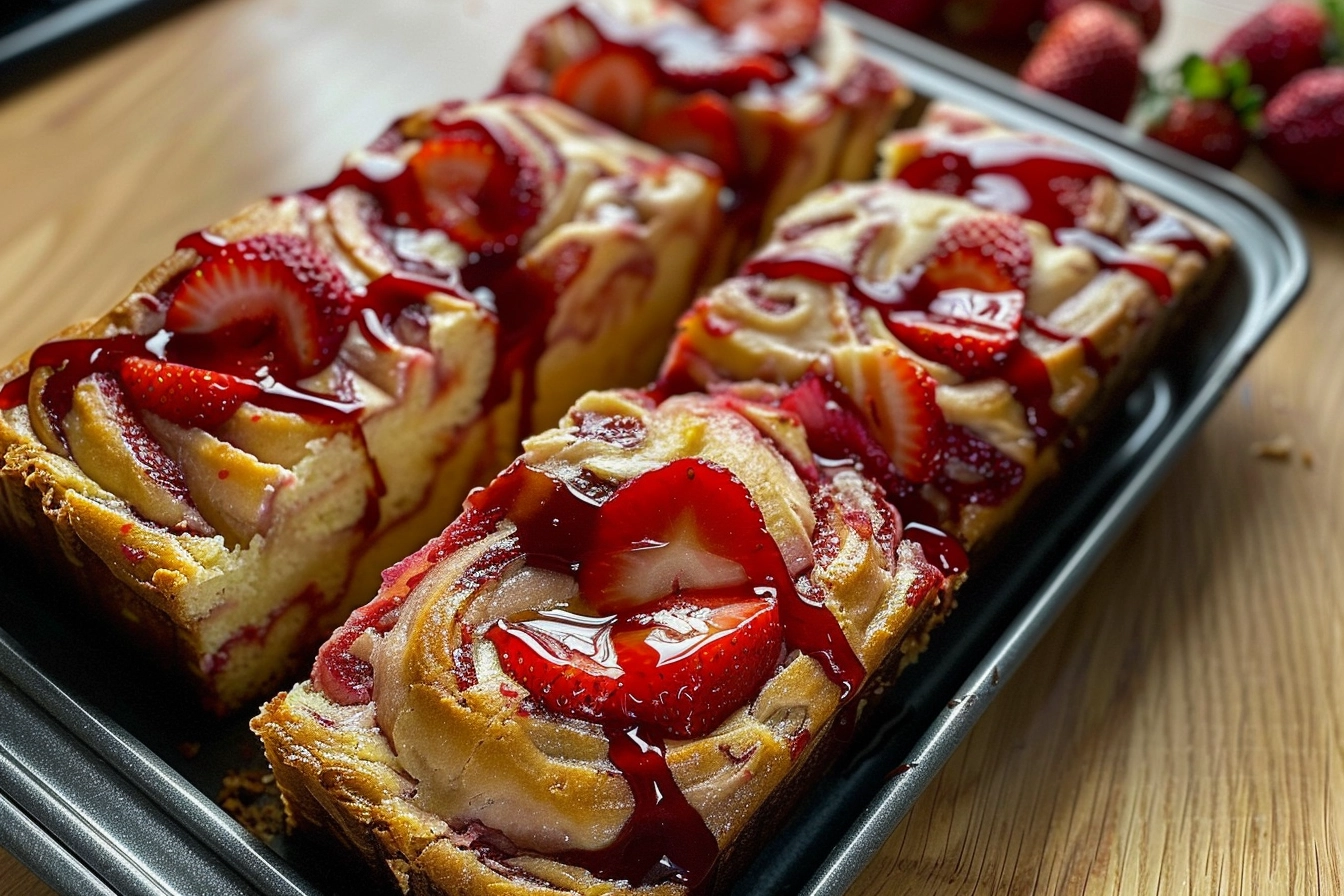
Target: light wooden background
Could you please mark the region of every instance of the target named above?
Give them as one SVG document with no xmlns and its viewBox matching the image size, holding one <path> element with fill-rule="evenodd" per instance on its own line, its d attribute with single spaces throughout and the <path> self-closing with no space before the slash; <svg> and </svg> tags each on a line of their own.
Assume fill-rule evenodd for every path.
<svg viewBox="0 0 1344 896">
<path fill-rule="evenodd" d="M 1295 211 L 1312 245 L 1316 278 L 1298 308 L 1249 368 L 1147 509 L 937 779 L 855 887 L 853 894 L 1344 893 L 1341 841 L 1344 806 L 1344 471 L 1344 212 L 1298 202 L 1263 160 L 1253 155 L 1241 171 Z M 522 25 L 555 0 L 409 0 L 380 4 L 348 0 L 213 0 L 0 103 L 0 356 L 11 357 L 74 318 L 100 312 L 183 234 L 234 211 L 244 200 L 325 180 L 345 151 L 374 136 L 394 114 L 442 97 L 477 94 L 489 87 Z M 1152 65 L 1170 64 L 1190 48 L 1207 48 L 1258 0 L 1170 0 L 1164 33 L 1149 52 Z M 50 891 L 10 857 L 0 853 L 0 893 L 39 894 Z M 1286 461 L 1257 457 L 1252 444 L 1284 436 L 1293 446 Z"/>
</svg>

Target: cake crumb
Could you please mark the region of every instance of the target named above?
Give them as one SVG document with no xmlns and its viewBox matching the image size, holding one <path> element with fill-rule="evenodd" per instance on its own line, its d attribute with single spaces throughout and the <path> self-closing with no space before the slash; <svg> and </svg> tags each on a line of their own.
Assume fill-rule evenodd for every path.
<svg viewBox="0 0 1344 896">
<path fill-rule="evenodd" d="M 182 741 L 177 745 L 177 749 L 180 755 L 189 760 L 197 757 L 201 750 L 201 743 L 197 741 Z"/>
<path fill-rule="evenodd" d="M 1314 469 L 1314 454 L 1311 450 L 1303 448 L 1300 452 L 1301 461 L 1304 467 L 1309 470 Z"/>
<path fill-rule="evenodd" d="M 1295 443 L 1292 437 L 1285 433 L 1268 440 L 1252 442 L 1251 447 L 1251 452 L 1254 456 L 1264 459 L 1279 461 L 1287 461 L 1291 459 L 1295 447 Z"/>
<path fill-rule="evenodd" d="M 274 775 L 270 769 L 246 769 L 227 771 L 222 781 L 217 801 L 221 808 L 253 834 L 264 840 L 268 840 L 281 834 L 284 829 L 284 812 Z"/>
</svg>

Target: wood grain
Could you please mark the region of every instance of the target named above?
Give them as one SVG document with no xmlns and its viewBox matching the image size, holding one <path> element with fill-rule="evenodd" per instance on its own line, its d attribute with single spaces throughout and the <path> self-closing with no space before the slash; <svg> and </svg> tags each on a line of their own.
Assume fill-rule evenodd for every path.
<svg viewBox="0 0 1344 896">
<path fill-rule="evenodd" d="M 1344 311 L 1344 212 L 1301 204 L 1255 155 L 1241 171 L 1292 208 L 1312 244 L 1315 280 L 1298 308 L 1250 366 L 1155 498 L 854 886 L 854 894 L 1344 893 L 1341 820 L 1344 808 L 1344 607 L 1335 591 L 1344 574 Z M 409 0 L 377 5 L 344 0 L 215 0 L 0 102 L 0 321 L 0 361 L 7 360 L 75 318 L 99 313 L 182 235 L 232 211 L 249 198 L 322 181 L 345 151 L 371 138 L 397 113 L 444 96 L 479 94 L 491 84 L 520 26 L 553 0 L 490 6 L 483 0 Z M 1207 47 L 1259 0 L 1173 2 L 1149 62 L 1169 65 L 1191 47 Z M 11 857 L 0 853 L 0 893 L 39 894 L 51 892 Z M 1294 445 L 1286 461 L 1256 456 L 1251 445 L 1283 435 Z"/>
</svg>

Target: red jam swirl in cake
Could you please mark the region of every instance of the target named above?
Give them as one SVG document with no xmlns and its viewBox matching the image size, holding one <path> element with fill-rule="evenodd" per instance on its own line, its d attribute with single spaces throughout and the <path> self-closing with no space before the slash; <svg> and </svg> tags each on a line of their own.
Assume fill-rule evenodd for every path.
<svg viewBox="0 0 1344 896">
<path fill-rule="evenodd" d="M 49 368 L 38 402 L 51 431 L 60 440 L 76 387 L 90 376 L 124 408 L 147 467 L 181 486 L 181 474 L 139 422 L 138 414 L 151 412 L 182 426 L 216 431 L 244 402 L 334 425 L 357 425 L 363 409 L 345 364 L 334 364 L 352 323 L 375 350 L 390 350 L 395 343 L 428 346 L 427 297 L 432 293 L 445 293 L 480 306 L 498 320 L 496 368 L 483 404 L 485 412 L 508 397 L 516 371 L 533 369 L 555 302 L 556 288 L 518 265 L 521 237 L 537 221 L 545 195 L 540 164 L 503 129 L 472 120 L 445 120 L 456 107 L 447 105 L 429 137 L 394 176 L 377 178 L 361 167 L 344 171 L 331 183 L 300 197 L 305 202 L 322 201 L 341 186 L 357 186 L 375 198 L 381 223 L 375 230 L 399 268 L 356 288 L 311 240 L 274 232 L 230 243 L 207 231 L 186 236 L 177 247 L 195 253 L 196 263 L 153 295 L 138 297 L 151 321 L 161 321 L 153 333 L 48 342 L 33 352 L 27 373 L 0 388 L 0 410 L 27 404 L 34 371 Z M 472 254 L 462 268 L 442 268 L 398 254 L 397 228 L 439 229 Z M 395 127 L 376 144 L 388 154 L 403 142 Z M 322 393 L 299 384 L 310 376 L 329 370 Z M 530 408 L 536 387 L 530 375 L 523 380 L 523 406 Z M 546 160 L 552 173 L 562 165 L 558 157 Z"/>
<path fill-rule="evenodd" d="M 1159 267 L 1129 254 L 1113 239 L 1082 226 L 1088 208 L 1091 181 L 1097 177 L 1113 177 L 1109 169 L 1076 149 L 1020 135 L 978 136 L 973 132 L 968 135 L 943 135 L 923 141 L 921 156 L 901 169 L 895 179 L 913 187 L 964 197 L 985 208 L 1003 211 L 1044 224 L 1060 245 L 1078 245 L 1092 253 L 1103 268 L 1125 270 L 1145 280 L 1162 301 L 1172 298 L 1171 283 Z M 1142 203 L 1135 203 L 1129 237 L 1135 244 L 1160 243 L 1209 256 L 1209 249 L 1178 219 Z"/>
<path fill-rule="evenodd" d="M 468 499 L 465 514 L 438 539 L 389 574 L 377 601 L 357 612 L 320 651 L 311 681 L 336 703 L 357 704 L 371 700 L 374 668 L 351 654 L 351 646 L 368 628 L 384 634 L 396 624 L 402 602 L 432 565 L 506 520 L 516 527 L 514 535 L 477 560 L 464 574 L 465 581 L 487 583 L 520 557 L 529 565 L 575 577 L 580 597 L 566 606 L 525 612 L 460 632 L 464 644 L 483 636 L 495 646 L 505 673 L 529 690 L 532 708 L 601 725 L 608 738 L 610 760 L 630 783 L 636 809 L 614 843 L 598 851 L 572 851 L 558 857 L 608 878 L 639 881 L 675 880 L 694 885 L 708 873 L 718 853 L 715 839 L 678 789 L 665 761 L 665 739 L 704 737 L 754 696 L 791 650 L 812 656 L 848 700 L 866 674 L 832 614 L 798 587 L 808 576 L 793 579 L 747 488 L 728 469 L 692 457 L 671 462 L 614 487 L 592 478 L 564 482 L 519 462 Z M 454 652 L 458 685 L 469 686 L 476 680 L 469 649 Z M 632 427 L 617 421 L 610 431 L 618 438 L 628 438 Z M 891 520 L 889 537 L 899 534 L 899 521 Z"/>
<path fill-rule="evenodd" d="M 745 234 L 758 229 L 772 190 L 779 185 L 796 153 L 801 122 L 790 123 L 779 116 L 763 116 L 746 146 L 734 99 L 748 93 L 753 104 L 772 98 L 782 108 L 805 97 L 824 97 L 819 117 L 838 107 L 865 108 L 885 102 L 900 86 L 893 72 L 867 59 L 858 59 L 839 85 L 826 86 L 822 69 L 810 52 L 822 29 L 821 3 L 816 0 L 793 0 L 783 3 L 755 4 L 717 3 L 681 4 L 696 11 L 669 9 L 655 22 L 634 24 L 597 3 L 576 3 L 531 30 L 500 85 L 501 93 L 547 93 L 601 121 L 670 152 L 686 152 L 715 162 L 729 187 L 729 212 Z M 551 71 L 555 42 L 578 57 Z M 650 102 L 654 90 L 668 91 L 667 101 Z"/>
<path fill-rule="evenodd" d="M 430 289 L 438 279 L 447 279 L 498 318 L 495 372 L 483 404 L 486 412 L 508 397 L 518 371 L 525 373 L 521 387 L 522 431 L 534 429 L 530 415 L 536 393 L 535 364 L 544 349 L 547 330 L 563 283 L 547 278 L 519 263 L 524 235 L 537 223 L 549 192 L 564 175 L 564 161 L 552 143 L 521 120 L 516 126 L 528 129 L 529 143 L 548 155 L 540 160 L 513 132 L 491 120 L 458 118 L 459 103 L 448 103 L 429 120 L 413 154 L 404 162 L 398 152 L 411 140 L 397 123 L 375 142 L 359 164 L 346 169 L 330 183 L 306 192 L 321 201 L 343 187 L 353 187 L 374 198 L 378 217 L 371 230 L 403 270 L 401 284 L 427 277 Z M 439 229 L 470 254 L 463 265 L 447 268 L 405 251 L 402 233 Z"/>
<path fill-rule="evenodd" d="M 43 385 L 40 402 L 55 432 L 59 434 L 76 386 L 87 377 L 103 373 L 137 410 L 152 412 L 182 426 L 213 429 L 229 418 L 243 402 L 334 423 L 356 419 L 360 407 L 352 392 L 338 388 L 327 395 L 301 388 L 297 382 L 327 367 L 336 356 L 351 317 L 367 307 L 331 262 L 308 241 L 288 235 L 268 234 L 229 244 L 202 233 L 185 238 L 180 245 L 196 252 L 201 261 L 157 295 L 140 297 L 149 309 L 163 315 L 162 325 L 154 333 L 47 342 L 33 352 L 28 372 L 0 389 L 0 409 L 17 408 L 28 401 L 33 369 L 50 368 L 53 372 Z"/>
</svg>

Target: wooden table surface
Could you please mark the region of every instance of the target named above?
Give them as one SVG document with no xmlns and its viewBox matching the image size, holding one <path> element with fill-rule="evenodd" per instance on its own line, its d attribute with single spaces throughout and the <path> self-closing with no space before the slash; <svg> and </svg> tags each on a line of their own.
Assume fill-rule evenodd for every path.
<svg viewBox="0 0 1344 896">
<path fill-rule="evenodd" d="M 1300 202 L 1257 154 L 1241 171 L 1293 211 L 1311 243 L 1315 280 L 1296 310 L 1258 355 L 1141 516 L 918 803 L 853 889 L 854 896 L 884 893 L 1344 893 L 1344 607 L 1335 586 L 1344 580 L 1344 329 L 1344 212 Z M 345 151 L 375 136 L 393 115 L 442 97 L 476 95 L 489 87 L 522 25 L 556 0 L 404 0 L 388 5 L 342 0 L 212 0 L 0 102 L 0 354 L 5 361 L 77 317 L 98 314 L 185 233 L 226 215 L 250 198 L 325 180 Z M 1168 65 L 1190 48 L 1207 48 L 1259 0 L 1168 0 L 1167 22 L 1148 62 Z M 11 857 L 0 853 L 0 893 L 37 894 L 50 891 Z M 1281 437 L 1290 450 L 1281 461 L 1260 456 L 1251 446 Z"/>
</svg>

